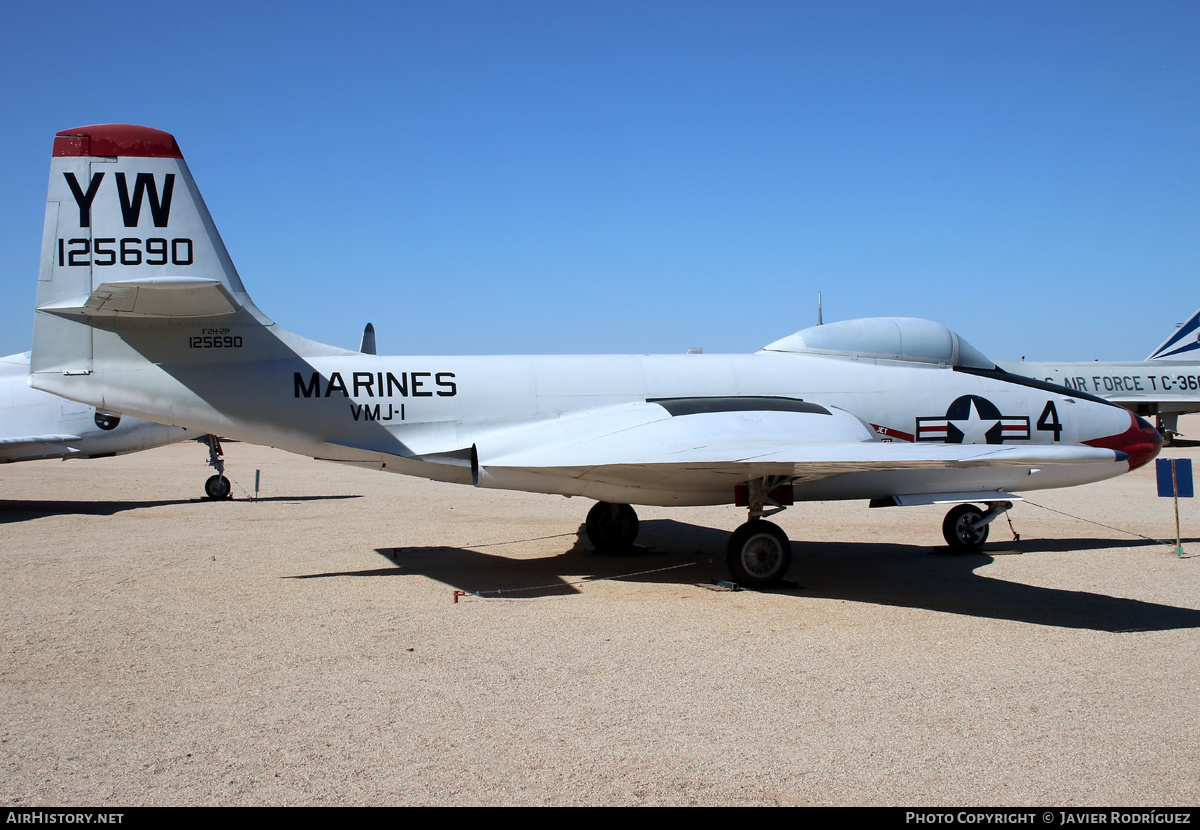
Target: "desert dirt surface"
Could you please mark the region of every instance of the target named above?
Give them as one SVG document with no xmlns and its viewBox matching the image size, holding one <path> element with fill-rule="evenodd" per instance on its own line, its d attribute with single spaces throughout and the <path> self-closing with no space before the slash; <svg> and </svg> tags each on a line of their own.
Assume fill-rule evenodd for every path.
<svg viewBox="0 0 1200 830">
<path fill-rule="evenodd" d="M 642 553 L 595 556 L 579 533 L 591 501 L 446 485 L 320 462 L 246 444 L 225 444 L 235 501 L 202 501 L 206 450 L 189 442 L 117 459 L 12 464 L 0 469 L 0 625 L 5 649 L 0 671 L 2 796 L 8 806 L 269 805 L 764 805 L 1159 806 L 1200 805 L 1200 504 L 1181 499 L 1185 557 L 1175 556 L 1173 500 L 1156 498 L 1153 464 L 1116 480 L 1069 490 L 1031 492 L 1008 515 L 994 523 L 983 555 L 946 556 L 940 528 L 946 507 L 868 509 L 862 502 L 800 504 L 774 518 L 793 540 L 795 589 L 763 593 L 720 590 L 725 540 L 746 515 L 739 507 L 640 509 Z M 1197 458 L 1200 443 L 1184 442 L 1162 456 Z M 261 471 L 260 499 L 250 502 L 256 469 Z M 1181 427 L 1200 437 L 1200 415 Z"/>
</svg>

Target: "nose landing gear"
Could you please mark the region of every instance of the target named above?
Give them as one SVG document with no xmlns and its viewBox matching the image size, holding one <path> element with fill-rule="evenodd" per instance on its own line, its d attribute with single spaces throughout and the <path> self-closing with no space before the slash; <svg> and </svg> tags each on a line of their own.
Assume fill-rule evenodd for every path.
<svg viewBox="0 0 1200 830">
<path fill-rule="evenodd" d="M 990 502 L 985 510 L 971 504 L 961 504 L 951 509 L 945 518 L 942 529 L 944 538 L 953 552 L 977 552 L 988 538 L 990 523 L 1013 507 L 1012 502 Z"/>
<path fill-rule="evenodd" d="M 209 449 L 209 458 L 208 465 L 216 469 L 216 474 L 208 478 L 204 487 L 207 498 L 214 500 L 223 500 L 231 498 L 231 483 L 223 474 L 224 470 L 223 453 L 218 437 L 210 434 L 197 439 L 198 441 L 207 445 Z"/>
</svg>

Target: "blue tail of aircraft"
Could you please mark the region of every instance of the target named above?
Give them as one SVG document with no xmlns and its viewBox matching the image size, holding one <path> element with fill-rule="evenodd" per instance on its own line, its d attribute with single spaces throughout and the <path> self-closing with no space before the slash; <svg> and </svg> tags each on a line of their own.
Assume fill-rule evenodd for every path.
<svg viewBox="0 0 1200 830">
<path fill-rule="evenodd" d="M 1198 310 L 1169 337 L 1166 341 L 1150 354 L 1147 360 L 1195 360 L 1200 359 L 1200 310 Z"/>
</svg>

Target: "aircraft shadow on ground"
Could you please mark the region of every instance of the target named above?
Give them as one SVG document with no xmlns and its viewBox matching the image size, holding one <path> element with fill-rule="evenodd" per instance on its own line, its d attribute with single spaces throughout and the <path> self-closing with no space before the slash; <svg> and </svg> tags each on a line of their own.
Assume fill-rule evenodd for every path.
<svg viewBox="0 0 1200 830">
<path fill-rule="evenodd" d="M 995 559 L 986 552 L 1052 553 L 1158 546 L 1154 541 L 1137 539 L 1042 539 L 990 543 L 980 554 L 946 555 L 948 549 L 893 543 L 793 542 L 791 576 L 801 587 L 775 591 L 780 597 L 820 597 L 1062 627 L 1113 632 L 1149 631 L 1200 628 L 1200 610 L 1086 592 L 1032 586 L 988 577 L 983 569 Z M 516 599 L 579 594 L 578 584 L 603 579 L 658 583 L 697 584 L 729 579 L 722 559 L 728 531 L 663 520 L 643 521 L 639 538 L 645 549 L 622 555 L 596 555 L 582 538 L 564 537 L 564 552 L 539 559 L 514 559 L 497 552 L 440 546 L 376 548 L 389 563 L 387 567 L 351 572 L 299 575 L 293 578 L 426 576 L 472 595 Z M 1079 557 L 1079 569 L 1087 568 L 1087 559 Z M 1184 539 L 1185 543 L 1197 544 L 1200 539 Z"/>
<path fill-rule="evenodd" d="M 0 523 L 11 523 L 30 520 L 51 515 L 80 515 L 109 516 L 130 510 L 190 503 L 191 499 L 177 499 L 173 500 L 93 501 L 0 500 Z"/>
<path fill-rule="evenodd" d="M 261 496 L 250 500 L 256 502 L 281 502 L 285 503 L 290 502 L 324 501 L 357 499 L 362 498 L 362 496 L 353 494 L 348 495 L 344 494 L 337 495 L 301 496 Z M 244 500 L 246 499 L 234 499 L 234 501 Z"/>
<path fill-rule="evenodd" d="M 108 516 L 131 510 L 192 503 L 203 501 L 213 501 L 216 505 L 222 501 L 198 498 L 168 500 L 88 501 L 6 500 L 0 500 L 0 524 L 28 521 L 50 515 L 83 515 Z M 266 502 L 295 502 L 352 499 L 362 498 L 358 495 L 332 495 L 328 496 L 283 496 L 261 497 L 255 501 Z M 228 501 L 241 501 L 245 499 L 234 499 Z"/>
</svg>

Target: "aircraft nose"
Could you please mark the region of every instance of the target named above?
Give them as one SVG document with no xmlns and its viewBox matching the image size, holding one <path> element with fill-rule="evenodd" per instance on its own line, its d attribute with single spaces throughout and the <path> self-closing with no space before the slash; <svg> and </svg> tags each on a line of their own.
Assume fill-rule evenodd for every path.
<svg viewBox="0 0 1200 830">
<path fill-rule="evenodd" d="M 1129 469 L 1133 470 L 1144 465 L 1157 456 L 1163 443 L 1160 433 L 1146 419 L 1129 412 L 1130 427 L 1122 433 L 1082 442 L 1090 446 L 1110 449 L 1125 453 L 1129 458 Z"/>
</svg>

